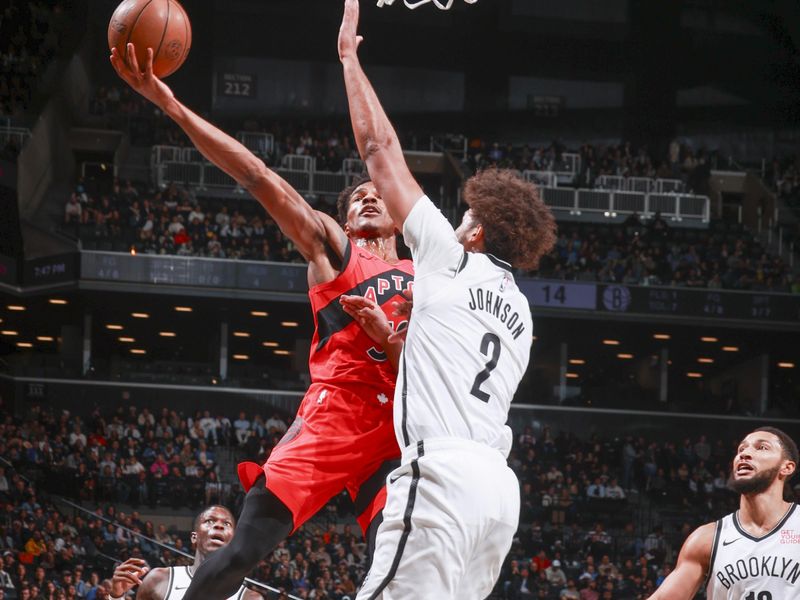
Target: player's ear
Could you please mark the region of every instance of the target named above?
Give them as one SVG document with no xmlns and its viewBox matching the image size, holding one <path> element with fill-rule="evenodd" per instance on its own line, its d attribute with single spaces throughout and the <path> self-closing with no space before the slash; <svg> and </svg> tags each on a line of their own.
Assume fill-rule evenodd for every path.
<svg viewBox="0 0 800 600">
<path fill-rule="evenodd" d="M 795 474 L 797 467 L 796 463 L 791 460 L 786 460 L 783 465 L 781 469 L 780 473 L 784 475 L 786 479 L 790 478 Z"/>
<path fill-rule="evenodd" d="M 351 231 L 348 223 L 345 223 L 343 226 L 343 230 L 346 236 L 349 237 L 350 237 L 350 231 Z"/>
<path fill-rule="evenodd" d="M 481 223 L 476 223 L 475 227 L 472 230 L 469 235 L 471 246 L 483 249 L 485 241 L 485 232 L 483 227 Z"/>
<path fill-rule="evenodd" d="M 194 544 L 195 544 L 197 540 L 197 535 L 195 531 L 191 532 L 191 537 L 190 535 L 191 543 Z"/>
</svg>

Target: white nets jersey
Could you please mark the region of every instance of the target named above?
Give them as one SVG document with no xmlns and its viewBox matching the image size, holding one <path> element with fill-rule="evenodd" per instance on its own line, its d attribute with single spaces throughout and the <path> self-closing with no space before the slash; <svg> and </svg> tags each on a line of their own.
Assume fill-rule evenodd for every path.
<svg viewBox="0 0 800 600">
<path fill-rule="evenodd" d="M 426 196 L 417 202 L 404 223 L 404 237 L 412 252 L 415 266 L 414 305 L 400 367 L 395 397 L 395 428 L 401 448 L 429 438 L 460 438 L 490 446 L 507 456 L 511 445 L 511 433 L 506 423 L 511 400 L 528 365 L 532 338 L 532 320 L 528 300 L 518 289 L 508 264 L 490 255 L 465 252 L 448 221 Z"/>
<path fill-rule="evenodd" d="M 184 566 L 182 567 L 173 567 L 169 569 L 170 572 L 168 590 L 164 600 L 182 600 L 192 580 L 192 576 L 189 572 L 188 567 Z M 247 589 L 243 585 L 235 594 L 226 600 L 239 600 L 243 598 Z"/>
<path fill-rule="evenodd" d="M 753 537 L 742 528 L 737 518 L 738 512 L 728 515 L 717 522 L 707 588 L 707 599 L 713 600 L 800 600 L 800 512 L 796 504 L 792 504 L 784 517 L 773 530 L 759 538 Z"/>
</svg>

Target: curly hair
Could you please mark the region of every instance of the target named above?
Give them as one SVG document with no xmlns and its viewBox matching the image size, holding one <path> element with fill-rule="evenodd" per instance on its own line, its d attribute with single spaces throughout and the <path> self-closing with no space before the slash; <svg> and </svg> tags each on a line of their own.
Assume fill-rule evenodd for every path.
<svg viewBox="0 0 800 600">
<path fill-rule="evenodd" d="M 515 171 L 491 168 L 479 172 L 468 180 L 464 189 L 464 198 L 475 218 L 483 226 L 485 251 L 507 262 L 516 268 L 525 269 L 535 269 L 538 265 L 540 258 L 551 250 L 557 238 L 557 226 L 551 211 L 544 203 L 537 187 L 521 178 Z"/>
<path fill-rule="evenodd" d="M 348 211 L 351 197 L 357 188 L 366 183 L 372 181 L 368 174 L 364 173 L 355 178 L 351 184 L 351 185 L 343 189 L 338 196 L 336 205 L 337 209 L 337 218 L 339 223 L 342 227 L 346 224 Z"/>
</svg>

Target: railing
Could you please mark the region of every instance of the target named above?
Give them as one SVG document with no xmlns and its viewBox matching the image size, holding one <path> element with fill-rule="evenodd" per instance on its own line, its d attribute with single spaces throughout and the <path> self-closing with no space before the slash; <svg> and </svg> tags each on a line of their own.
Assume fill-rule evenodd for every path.
<svg viewBox="0 0 800 600">
<path fill-rule="evenodd" d="M 624 191 L 614 191 L 594 189 L 576 189 L 552 187 L 542 187 L 544 201 L 554 211 L 568 211 L 570 215 L 579 215 L 583 213 L 596 213 L 608 217 L 637 213 L 646 219 L 657 213 L 674 221 L 696 221 L 708 224 L 710 217 L 710 199 L 705 196 L 682 194 L 647 193 Z"/>
<path fill-rule="evenodd" d="M 0 144 L 4 145 L 10 142 L 16 142 L 18 148 L 22 149 L 27 140 L 32 136 L 30 129 L 18 127 L 2 126 L 0 129 Z"/>
<path fill-rule="evenodd" d="M 211 163 L 199 162 L 166 161 L 155 166 L 155 175 L 156 183 L 159 187 L 163 188 L 173 182 L 202 189 L 210 189 L 241 190 L 236 181 Z M 333 173 L 333 172 L 301 170 L 288 168 L 277 168 L 273 170 L 288 182 L 299 192 L 305 194 L 316 194 L 335 195 L 354 181 L 358 175 L 345 172 Z"/>
<path fill-rule="evenodd" d="M 448 152 L 461 161 L 466 158 L 468 153 L 468 138 L 462 134 L 443 134 L 431 136 L 429 150 L 431 152 Z"/>
<path fill-rule="evenodd" d="M 241 132 L 236 133 L 236 139 L 242 143 L 249 150 L 259 156 L 263 157 L 272 154 L 274 150 L 274 135 L 267 133 Z"/>
</svg>

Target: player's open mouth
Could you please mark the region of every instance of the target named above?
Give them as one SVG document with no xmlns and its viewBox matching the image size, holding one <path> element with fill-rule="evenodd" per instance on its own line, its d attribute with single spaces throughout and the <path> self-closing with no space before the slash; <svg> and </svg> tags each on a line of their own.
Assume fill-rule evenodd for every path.
<svg viewBox="0 0 800 600">
<path fill-rule="evenodd" d="M 736 473 L 739 474 L 754 472 L 755 470 L 753 466 L 747 463 L 741 463 L 737 466 L 736 471 Z"/>
<path fill-rule="evenodd" d="M 371 214 L 373 214 L 377 215 L 381 214 L 379 210 L 377 208 L 371 207 L 366 207 L 361 210 L 360 215 Z"/>
<path fill-rule="evenodd" d="M 226 543 L 224 537 L 221 535 L 213 535 L 209 537 L 209 538 L 211 542 L 219 544 L 224 544 Z"/>
</svg>

